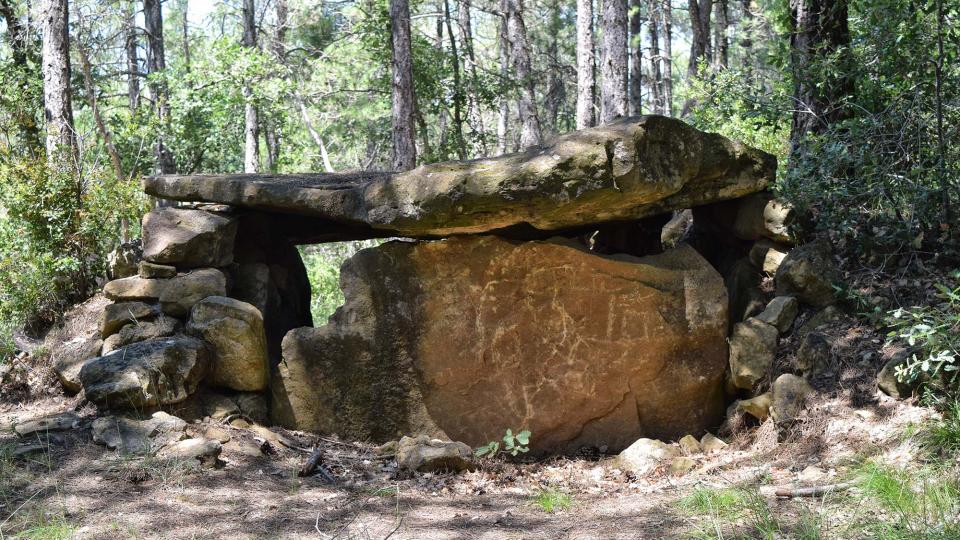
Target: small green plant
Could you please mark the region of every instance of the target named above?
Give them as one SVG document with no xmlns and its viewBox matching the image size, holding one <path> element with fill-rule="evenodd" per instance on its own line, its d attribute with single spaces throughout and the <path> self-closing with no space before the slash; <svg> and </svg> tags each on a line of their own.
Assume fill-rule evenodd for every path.
<svg viewBox="0 0 960 540">
<path fill-rule="evenodd" d="M 558 511 L 564 511 L 569 509 L 572 503 L 572 499 L 571 495 L 552 489 L 549 489 L 538 492 L 533 498 L 533 503 L 545 512 L 550 513 Z"/>
<path fill-rule="evenodd" d="M 478 457 L 494 457 L 501 452 L 509 454 L 514 457 L 518 455 L 529 451 L 529 443 L 531 435 L 530 431 L 523 430 L 515 434 L 508 427 L 502 440 L 502 446 L 500 441 L 492 441 L 475 449 L 475 455 Z"/>
<path fill-rule="evenodd" d="M 943 409 L 943 419 L 932 424 L 926 431 L 924 435 L 924 445 L 932 453 L 943 456 L 952 457 L 960 456 L 960 399 L 955 399 Z"/>
<path fill-rule="evenodd" d="M 907 309 L 901 308 L 890 312 L 887 322 L 891 329 L 888 335 L 888 342 L 902 342 L 912 349 L 908 360 L 896 367 L 895 375 L 901 382 L 912 383 L 922 380 L 941 382 L 950 387 L 956 381 L 960 364 L 960 282 L 950 287 L 942 284 L 937 284 L 939 303 L 929 306 L 918 306 Z M 954 278 L 960 281 L 960 271 L 954 273 Z"/>
</svg>

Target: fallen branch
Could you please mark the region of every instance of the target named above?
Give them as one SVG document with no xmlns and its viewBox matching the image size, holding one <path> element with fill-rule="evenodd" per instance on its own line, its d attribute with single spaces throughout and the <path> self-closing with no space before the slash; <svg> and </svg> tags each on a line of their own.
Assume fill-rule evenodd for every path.
<svg viewBox="0 0 960 540">
<path fill-rule="evenodd" d="M 314 472 L 318 472 L 328 483 L 336 483 L 336 480 L 329 471 L 326 470 L 321 464 L 323 457 L 323 449 L 318 446 L 308 458 L 301 469 L 298 474 L 301 477 L 311 476 Z"/>
<path fill-rule="evenodd" d="M 800 488 L 777 488 L 774 494 L 778 497 L 792 498 L 795 497 L 818 497 L 832 492 L 848 490 L 855 485 L 853 482 L 845 482 L 841 483 L 831 484 L 826 485 Z"/>
</svg>

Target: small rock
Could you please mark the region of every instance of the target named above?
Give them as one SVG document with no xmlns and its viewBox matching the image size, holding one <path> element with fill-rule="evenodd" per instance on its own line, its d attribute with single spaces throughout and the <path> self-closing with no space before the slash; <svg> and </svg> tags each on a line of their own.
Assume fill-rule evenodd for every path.
<svg viewBox="0 0 960 540">
<path fill-rule="evenodd" d="M 769 417 L 773 399 L 771 392 L 766 392 L 750 399 L 738 401 L 737 409 L 747 413 L 761 421 L 765 421 Z"/>
<path fill-rule="evenodd" d="M 897 399 L 905 399 L 911 397 L 918 383 L 911 384 L 902 382 L 897 378 L 896 373 L 897 367 L 904 365 L 909 359 L 909 355 L 901 353 L 893 355 L 884 365 L 877 375 L 877 384 L 879 389 L 888 395 Z"/>
<path fill-rule="evenodd" d="M 736 388 L 751 390 L 756 383 L 766 378 L 774 360 L 777 344 L 778 332 L 775 327 L 756 318 L 750 318 L 745 321 L 734 326 L 733 334 L 729 339 L 729 357 L 731 381 Z"/>
<path fill-rule="evenodd" d="M 226 292 L 226 277 L 221 271 L 214 268 L 202 268 L 167 279 L 145 279 L 138 275 L 108 282 L 103 290 L 108 299 L 119 301 L 142 301 L 159 302 L 163 312 L 176 317 L 186 316 L 197 302 L 209 296 L 224 296 Z"/>
<path fill-rule="evenodd" d="M 818 332 L 810 332 L 803 337 L 797 352 L 796 359 L 796 366 L 803 374 L 808 375 L 819 373 L 831 364 L 831 347 L 825 334 Z"/>
<path fill-rule="evenodd" d="M 839 279 L 831 256 L 829 246 L 824 242 L 817 241 L 793 249 L 782 262 L 775 278 L 776 290 L 778 295 L 796 295 L 801 302 L 816 307 L 824 307 L 831 304 L 835 301 L 835 292 L 832 284 Z"/>
<path fill-rule="evenodd" d="M 15 424 L 14 429 L 15 433 L 21 437 L 26 437 L 38 433 L 43 433 L 53 431 L 59 431 L 73 429 L 80 419 L 79 416 L 72 412 L 62 412 L 28 420 Z"/>
<path fill-rule="evenodd" d="M 174 278 L 177 274 L 177 268 L 174 266 L 158 264 L 147 261 L 141 261 L 139 264 L 139 268 L 138 275 L 142 278 L 150 279 L 151 278 Z"/>
<path fill-rule="evenodd" d="M 697 439 L 691 435 L 687 434 L 678 441 L 681 450 L 684 455 L 692 455 L 700 453 L 702 451 L 701 446 Z"/>
<path fill-rule="evenodd" d="M 790 374 L 783 374 L 776 379 L 772 386 L 772 403 L 770 407 L 770 415 L 776 423 L 783 424 L 791 422 L 798 417 L 807 398 L 815 392 L 806 379 Z"/>
<path fill-rule="evenodd" d="M 162 449 L 158 454 L 159 457 L 174 459 L 190 460 L 194 459 L 198 460 L 205 465 L 214 465 L 222 450 L 222 446 L 219 441 L 200 437 L 181 440 Z"/>
<path fill-rule="evenodd" d="M 108 274 L 111 279 L 118 279 L 131 276 L 137 274 L 137 266 L 142 257 L 142 244 L 140 238 L 136 240 L 122 244 L 108 254 L 107 259 L 107 268 Z"/>
<path fill-rule="evenodd" d="M 154 317 L 159 314 L 159 306 L 138 301 L 126 301 L 119 302 L 106 306 L 103 312 L 101 322 L 101 336 L 105 339 L 119 331 L 126 325 L 132 323 L 136 323 L 140 320 Z"/>
<path fill-rule="evenodd" d="M 789 233 L 789 226 L 795 218 L 795 213 L 791 207 L 778 201 L 768 192 L 759 192 L 738 199 L 736 216 L 733 226 L 736 235 L 740 238 L 749 240 L 764 237 L 778 242 L 791 243 L 792 239 Z"/>
<path fill-rule="evenodd" d="M 754 244 L 749 253 L 748 257 L 753 265 L 764 272 L 771 275 L 775 275 L 785 257 L 787 256 L 788 248 L 773 242 L 767 239 L 761 239 Z"/>
<path fill-rule="evenodd" d="M 115 350 L 131 344 L 152 339 L 171 336 L 180 331 L 182 326 L 179 320 L 161 314 L 155 318 L 133 322 L 124 326 L 116 333 L 104 340 L 101 354 L 107 354 Z"/>
<path fill-rule="evenodd" d="M 385 455 L 396 454 L 398 447 L 398 441 L 392 440 L 382 444 L 376 448 L 376 455 Z"/>
<path fill-rule="evenodd" d="M 269 420 L 269 410 L 267 400 L 263 394 L 254 392 L 240 392 L 232 396 L 234 401 L 240 409 L 241 412 L 255 422 L 262 424 L 267 424 Z"/>
<path fill-rule="evenodd" d="M 207 416 L 218 421 L 223 420 L 231 415 L 240 413 L 241 411 L 236 402 L 229 397 L 216 393 L 207 393 L 201 397 L 201 416 Z"/>
<path fill-rule="evenodd" d="M 778 296 L 771 300 L 767 305 L 763 312 L 759 314 L 756 318 L 761 321 L 774 326 L 780 334 L 784 334 L 789 330 L 797 316 L 798 312 L 799 303 L 795 297 L 787 296 Z"/>
<path fill-rule="evenodd" d="M 61 344 L 51 354 L 51 365 L 58 379 L 67 390 L 75 393 L 80 391 L 82 386 L 79 380 L 79 372 L 88 360 L 101 355 L 104 342 L 97 336 L 88 337 L 78 336 Z"/>
<path fill-rule="evenodd" d="M 461 442 L 452 442 L 433 439 L 421 434 L 421 436 L 413 437 L 403 436 L 398 443 L 397 456 L 398 465 L 403 469 L 411 471 L 430 472 L 444 470 L 456 472 L 473 469 L 474 465 L 472 448 Z"/>
<path fill-rule="evenodd" d="M 223 444 L 225 444 L 230 441 L 232 437 L 226 430 L 219 427 L 213 426 L 209 426 L 204 432 L 204 438 L 218 441 Z"/>
<path fill-rule="evenodd" d="M 696 467 L 697 463 L 694 459 L 684 456 L 674 457 L 671 461 L 670 468 L 671 474 L 679 476 L 688 473 Z"/>
<path fill-rule="evenodd" d="M 722 450 L 728 446 L 728 444 L 719 438 L 708 432 L 701 438 L 700 443 L 704 453 L 710 453 Z"/>
<path fill-rule="evenodd" d="M 659 440 L 641 438 L 620 453 L 614 460 L 614 466 L 626 472 L 631 473 L 636 476 L 643 476 L 650 473 L 663 462 L 680 456 L 680 450 Z"/>
<path fill-rule="evenodd" d="M 808 466 L 799 473 L 798 478 L 799 482 L 806 485 L 815 485 L 821 483 L 827 475 L 825 471 L 818 467 L 814 466 Z"/>
<path fill-rule="evenodd" d="M 828 306 L 814 314 L 797 329 L 795 335 L 801 339 L 807 334 L 818 329 L 822 326 L 839 318 L 841 314 L 840 310 L 834 306 Z"/>
<path fill-rule="evenodd" d="M 107 448 L 117 450 L 124 454 L 151 454 L 164 447 L 182 439 L 185 435 L 186 421 L 161 411 L 153 414 L 149 419 L 139 419 L 120 416 L 110 416 L 98 418 L 92 423 L 92 433 L 94 442 L 105 445 Z"/>
</svg>

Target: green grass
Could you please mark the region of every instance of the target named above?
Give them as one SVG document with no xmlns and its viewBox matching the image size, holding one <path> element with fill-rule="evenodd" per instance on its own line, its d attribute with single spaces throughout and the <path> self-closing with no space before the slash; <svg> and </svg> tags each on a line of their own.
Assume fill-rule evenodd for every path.
<svg viewBox="0 0 960 540">
<path fill-rule="evenodd" d="M 541 491 L 533 497 L 533 503 L 543 511 L 549 513 L 568 510 L 571 506 L 572 502 L 572 497 L 568 494 L 551 489 Z"/>
<path fill-rule="evenodd" d="M 960 456 L 960 400 L 954 400 L 943 409 L 943 420 L 934 423 L 926 430 L 923 443 L 926 449 L 932 453 L 944 456 Z"/>
<path fill-rule="evenodd" d="M 679 500 L 677 504 L 680 510 L 689 515 L 695 527 L 689 532 L 692 538 L 703 539 L 758 538 L 773 540 L 780 537 L 782 529 L 780 522 L 770 510 L 765 500 L 755 491 L 747 489 L 729 488 L 725 489 L 697 488 L 693 492 Z"/>
</svg>

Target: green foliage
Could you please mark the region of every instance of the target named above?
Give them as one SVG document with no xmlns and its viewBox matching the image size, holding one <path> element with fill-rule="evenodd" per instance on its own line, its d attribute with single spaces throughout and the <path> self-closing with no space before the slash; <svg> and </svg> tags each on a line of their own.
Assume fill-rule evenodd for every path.
<svg viewBox="0 0 960 540">
<path fill-rule="evenodd" d="M 695 488 L 692 493 L 680 499 L 677 503 L 678 507 L 695 518 L 696 527 L 691 536 L 697 538 L 760 538 L 772 540 L 782 537 L 782 527 L 779 520 L 774 516 L 765 499 L 753 490 L 734 488 L 725 489 Z M 750 532 L 745 535 L 739 535 L 734 533 L 745 529 Z"/>
<path fill-rule="evenodd" d="M 29 158 L 14 158 L 0 162 L 0 290 L 0 329 L 6 337 L 14 327 L 39 325 L 53 320 L 70 302 L 83 298 L 96 286 L 95 277 L 104 275 L 106 254 L 119 243 L 120 218 L 126 217 L 136 224 L 143 210 L 144 198 L 135 182 L 117 182 L 103 170 L 93 170 L 78 174 L 67 168 L 50 168 L 42 161 Z M 0 355 L 9 353 L 9 343 L 0 344 Z"/>
<path fill-rule="evenodd" d="M 509 427 L 502 439 L 502 446 L 500 441 L 492 441 L 475 449 L 475 455 L 478 457 L 487 457 L 492 458 L 501 453 L 515 457 L 522 453 L 528 452 L 531 433 L 529 430 L 523 430 L 515 434 L 513 432 Z"/>
<path fill-rule="evenodd" d="M 550 513 L 567 510 L 571 507 L 572 501 L 571 495 L 552 489 L 539 491 L 532 499 L 533 503 L 545 512 Z"/>
<path fill-rule="evenodd" d="M 358 241 L 304 246 L 300 250 L 311 286 L 311 313 L 315 325 L 320 326 L 344 303 L 345 299 L 339 283 L 340 268 L 344 261 L 363 249 L 379 245 L 379 240 Z"/>
<path fill-rule="evenodd" d="M 883 519 L 872 519 L 867 523 L 861 524 L 863 537 L 891 539 L 950 539 L 960 537 L 960 485 L 955 474 L 947 474 L 935 468 L 916 470 L 899 469 L 868 461 L 862 465 L 856 473 L 857 484 L 864 496 L 881 508 Z"/>
<path fill-rule="evenodd" d="M 923 442 L 926 448 L 931 454 L 944 457 L 948 459 L 960 457 L 960 399 L 953 399 L 942 409 L 943 419 L 935 422 L 925 430 Z"/>
<path fill-rule="evenodd" d="M 960 271 L 954 273 L 954 283 L 947 285 L 937 284 L 939 302 L 932 305 L 918 306 L 906 309 L 900 308 L 889 313 L 886 322 L 891 329 L 888 335 L 888 342 L 902 343 L 911 348 L 910 358 L 896 369 L 896 376 L 900 381 L 910 383 L 920 380 L 944 383 L 946 389 L 951 388 L 956 381 L 960 364 Z"/>
</svg>

